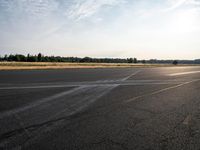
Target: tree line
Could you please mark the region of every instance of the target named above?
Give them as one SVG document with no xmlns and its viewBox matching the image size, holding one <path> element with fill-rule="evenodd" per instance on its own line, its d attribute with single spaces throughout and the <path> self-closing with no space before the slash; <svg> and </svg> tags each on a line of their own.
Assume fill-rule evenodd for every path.
<svg viewBox="0 0 200 150">
<path fill-rule="evenodd" d="M 89 63 L 136 63 L 141 63 L 146 64 L 144 63 L 153 64 L 175 64 L 173 65 L 182 64 L 200 64 L 200 59 L 192 60 L 159 60 L 155 59 L 145 60 L 139 60 L 136 58 L 96 58 L 86 57 L 82 58 L 78 57 L 70 57 L 52 56 L 45 56 L 40 53 L 36 55 L 31 55 L 29 54 L 25 56 L 26 55 L 18 54 L 12 54 L 8 55 L 0 56 L 0 61 L 7 61 L 26 62 L 64 62 Z"/>
<path fill-rule="evenodd" d="M 78 57 L 70 57 L 52 56 L 45 56 L 40 53 L 37 55 L 32 55 L 28 54 L 27 56 L 21 54 L 17 54 L 13 55 L 14 54 L 6 55 L 2 56 L 4 57 L 0 57 L 0 61 L 8 61 L 25 62 L 70 62 L 85 63 L 83 62 L 92 63 L 136 63 L 140 62 L 136 59 L 138 58 L 129 58 L 125 59 L 119 58 L 96 58 L 86 57 L 82 58 Z"/>
</svg>

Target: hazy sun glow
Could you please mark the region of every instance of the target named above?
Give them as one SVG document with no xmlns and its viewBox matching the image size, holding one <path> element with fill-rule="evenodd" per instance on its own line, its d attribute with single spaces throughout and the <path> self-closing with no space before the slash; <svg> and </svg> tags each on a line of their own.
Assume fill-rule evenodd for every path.
<svg viewBox="0 0 200 150">
<path fill-rule="evenodd" d="M 179 12 L 175 14 L 173 19 L 172 22 L 173 25 L 176 30 L 177 28 L 177 32 L 183 33 L 188 32 L 192 32 L 198 30 L 198 15 L 195 9 L 193 10 L 184 10 Z"/>
<path fill-rule="evenodd" d="M 142 59 L 156 58 L 161 59 L 192 59 L 200 57 L 200 0 L 163 0 L 159 1 L 149 0 L 72 0 L 65 1 L 59 0 L 42 0 L 38 1 L 28 0 L 0 0 L 0 55 L 8 53 L 36 53 L 41 52 L 48 55 L 79 56 L 104 57 L 136 57 Z"/>
</svg>

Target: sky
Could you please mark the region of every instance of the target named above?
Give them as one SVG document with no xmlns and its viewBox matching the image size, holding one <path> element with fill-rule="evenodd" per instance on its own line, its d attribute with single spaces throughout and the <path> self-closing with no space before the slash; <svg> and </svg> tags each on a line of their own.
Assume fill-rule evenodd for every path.
<svg viewBox="0 0 200 150">
<path fill-rule="evenodd" d="M 0 0 L 0 55 L 21 53 L 19 54 L 36 54 L 40 52 L 46 55 L 75 56 L 80 57 L 88 56 L 91 57 L 110 57 L 119 58 L 136 57 L 140 59 L 195 59 L 200 58 L 200 0 Z"/>
</svg>

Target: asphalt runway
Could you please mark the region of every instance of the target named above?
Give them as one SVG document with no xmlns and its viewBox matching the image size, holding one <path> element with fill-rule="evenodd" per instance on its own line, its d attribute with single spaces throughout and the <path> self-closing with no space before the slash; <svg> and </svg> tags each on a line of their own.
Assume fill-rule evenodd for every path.
<svg viewBox="0 0 200 150">
<path fill-rule="evenodd" d="M 156 68 L 128 68 L 106 69 L 77 69 L 55 70 L 0 71 L 0 149 L 10 149 L 57 150 L 120 150 L 175 150 L 179 149 L 184 150 L 196 150 L 200 149 L 200 67 L 160 67 Z"/>
</svg>

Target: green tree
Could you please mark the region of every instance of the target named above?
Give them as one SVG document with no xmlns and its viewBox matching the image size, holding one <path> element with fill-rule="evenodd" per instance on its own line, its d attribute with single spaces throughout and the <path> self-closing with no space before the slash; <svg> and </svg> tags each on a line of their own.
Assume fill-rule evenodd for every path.
<svg viewBox="0 0 200 150">
<path fill-rule="evenodd" d="M 9 61 L 15 61 L 15 56 L 11 54 L 10 54 L 7 59 Z"/>
<path fill-rule="evenodd" d="M 40 52 L 37 57 L 37 59 L 40 63 L 42 60 L 42 54 Z"/>
<path fill-rule="evenodd" d="M 133 62 L 133 63 L 137 63 L 138 62 L 136 57 L 135 59 L 134 57 Z"/>
<path fill-rule="evenodd" d="M 83 60 L 82 58 L 80 62 L 92 62 L 92 58 L 88 57 L 84 57 Z"/>
<path fill-rule="evenodd" d="M 4 61 L 8 61 L 8 55 L 6 54 L 3 59 Z"/>
<path fill-rule="evenodd" d="M 20 56 L 16 54 L 14 57 L 14 61 L 21 61 Z"/>
<path fill-rule="evenodd" d="M 27 62 L 30 62 L 30 54 L 27 54 L 27 59 L 26 57 Z"/>
<path fill-rule="evenodd" d="M 128 58 L 127 61 L 129 63 L 133 63 L 134 61 L 134 59 L 132 58 Z"/>
<path fill-rule="evenodd" d="M 146 60 L 144 60 L 140 61 L 144 64 L 146 63 Z"/>
</svg>

